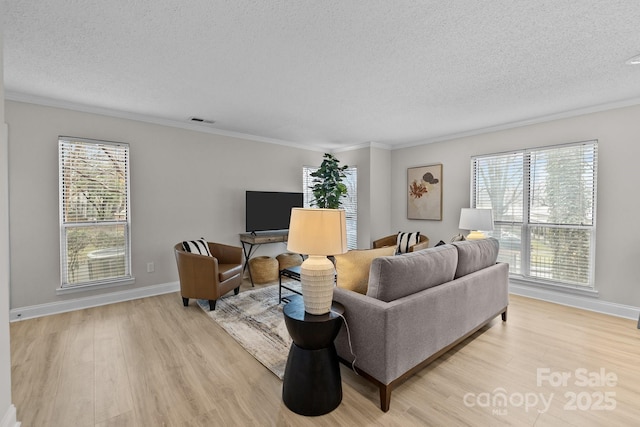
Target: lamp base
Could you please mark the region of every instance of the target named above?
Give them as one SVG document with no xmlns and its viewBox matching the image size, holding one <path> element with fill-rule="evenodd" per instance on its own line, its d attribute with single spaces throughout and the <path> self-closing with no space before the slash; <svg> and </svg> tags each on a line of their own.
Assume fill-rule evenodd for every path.
<svg viewBox="0 0 640 427">
<path fill-rule="evenodd" d="M 470 231 L 466 238 L 468 240 L 476 240 L 485 239 L 488 237 L 481 231 Z"/>
<path fill-rule="evenodd" d="M 300 270 L 302 292 L 305 311 L 310 314 L 318 315 L 329 313 L 332 302 L 335 273 L 334 264 L 325 256 L 310 255 L 302 264 Z"/>
</svg>

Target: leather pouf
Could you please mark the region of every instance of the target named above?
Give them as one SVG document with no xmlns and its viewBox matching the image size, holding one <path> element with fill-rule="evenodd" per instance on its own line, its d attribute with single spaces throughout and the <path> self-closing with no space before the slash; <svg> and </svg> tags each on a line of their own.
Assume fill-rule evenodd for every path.
<svg viewBox="0 0 640 427">
<path fill-rule="evenodd" d="M 291 253 L 282 253 L 276 257 L 279 265 L 279 271 L 293 266 L 301 265 L 303 260 L 299 254 Z"/>
<path fill-rule="evenodd" d="M 279 274 L 279 264 L 276 259 L 268 256 L 258 256 L 250 259 L 249 261 L 253 283 L 258 284 L 262 284 L 277 281 Z"/>
</svg>

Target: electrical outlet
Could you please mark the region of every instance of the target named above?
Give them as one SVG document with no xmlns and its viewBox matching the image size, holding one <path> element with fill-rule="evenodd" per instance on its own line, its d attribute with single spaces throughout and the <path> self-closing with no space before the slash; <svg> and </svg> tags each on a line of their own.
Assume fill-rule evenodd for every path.
<svg viewBox="0 0 640 427">
<path fill-rule="evenodd" d="M 154 264 L 153 262 L 149 262 L 148 264 L 147 262 L 147 272 L 150 273 L 154 272 Z"/>
</svg>

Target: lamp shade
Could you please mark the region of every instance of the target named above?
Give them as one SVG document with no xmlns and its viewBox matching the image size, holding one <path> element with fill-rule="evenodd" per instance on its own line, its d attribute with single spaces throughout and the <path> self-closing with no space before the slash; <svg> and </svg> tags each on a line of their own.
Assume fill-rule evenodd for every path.
<svg viewBox="0 0 640 427">
<path fill-rule="evenodd" d="M 466 230 L 474 230 L 489 231 L 494 230 L 492 213 L 492 209 L 484 209 L 462 208 L 460 216 L 459 229 Z"/>
<path fill-rule="evenodd" d="M 292 208 L 291 213 L 287 249 L 292 252 L 309 255 L 333 255 L 345 253 L 347 250 L 346 227 L 346 215 L 344 210 L 338 209 L 304 208 Z"/>
</svg>

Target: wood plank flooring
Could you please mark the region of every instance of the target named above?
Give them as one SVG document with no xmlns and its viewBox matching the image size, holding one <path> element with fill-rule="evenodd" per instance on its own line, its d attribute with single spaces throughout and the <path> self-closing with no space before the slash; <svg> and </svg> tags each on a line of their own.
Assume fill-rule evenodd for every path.
<svg viewBox="0 0 640 427">
<path fill-rule="evenodd" d="M 499 316 L 490 324 L 392 392 L 391 409 L 387 414 L 379 410 L 378 389 L 342 366 L 344 400 L 335 411 L 320 417 L 302 417 L 288 410 L 281 400 L 282 382 L 239 346 L 226 332 L 214 323 L 193 301 L 186 309 L 177 293 L 11 323 L 12 398 L 24 427 L 56 426 L 97 427 L 126 426 L 354 426 L 461 425 L 574 426 L 637 425 L 640 421 L 640 334 L 636 322 L 516 296 L 510 298 L 508 322 L 502 323 Z M 248 291 L 246 282 L 241 291 Z"/>
</svg>

